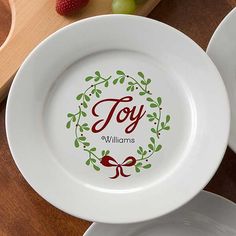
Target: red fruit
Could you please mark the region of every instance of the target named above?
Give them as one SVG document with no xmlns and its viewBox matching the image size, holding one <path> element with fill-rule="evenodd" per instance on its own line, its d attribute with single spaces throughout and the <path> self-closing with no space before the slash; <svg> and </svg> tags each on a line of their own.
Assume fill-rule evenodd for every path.
<svg viewBox="0 0 236 236">
<path fill-rule="evenodd" d="M 84 7 L 88 4 L 89 0 L 56 0 L 56 11 L 61 15 L 68 15 L 73 13 L 79 10 Z"/>
</svg>

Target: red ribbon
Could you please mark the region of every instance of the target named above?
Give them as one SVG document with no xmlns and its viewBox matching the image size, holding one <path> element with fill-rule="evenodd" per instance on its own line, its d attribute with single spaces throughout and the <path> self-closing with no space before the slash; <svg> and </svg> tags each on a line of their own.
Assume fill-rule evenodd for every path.
<svg viewBox="0 0 236 236">
<path fill-rule="evenodd" d="M 104 156 L 101 161 L 101 164 L 107 167 L 116 167 L 116 172 L 115 176 L 109 178 L 113 179 L 117 178 L 120 175 L 124 177 L 128 177 L 131 175 L 126 175 L 123 171 L 123 166 L 130 167 L 136 164 L 136 159 L 134 157 L 130 156 L 125 159 L 122 164 L 117 163 L 117 162 L 113 157 L 109 156 Z"/>
</svg>

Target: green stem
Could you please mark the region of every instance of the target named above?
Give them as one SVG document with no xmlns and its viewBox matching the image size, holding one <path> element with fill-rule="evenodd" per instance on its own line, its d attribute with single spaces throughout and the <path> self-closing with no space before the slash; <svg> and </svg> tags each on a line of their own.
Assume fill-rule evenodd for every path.
<svg viewBox="0 0 236 236">
<path fill-rule="evenodd" d="M 100 76 L 98 77 L 100 78 L 105 82 L 108 80 Z M 111 76 L 110 75 L 110 77 L 111 77 Z"/>
<path fill-rule="evenodd" d="M 84 149 L 84 151 L 88 152 L 91 156 L 92 154 L 99 162 L 101 160 L 98 156 L 89 150 L 88 149 Z M 91 157 L 90 156 L 90 158 L 91 158 Z"/>
<path fill-rule="evenodd" d="M 158 139 L 159 139 L 159 132 L 162 130 L 159 130 L 159 128 L 161 117 L 161 110 L 159 106 L 159 117 L 156 119 L 158 119 L 157 126 L 156 128 L 157 132 L 156 134 Z"/>
<path fill-rule="evenodd" d="M 164 129 L 162 127 L 159 131 L 158 129 L 158 133 Z"/>
<path fill-rule="evenodd" d="M 80 113 L 78 112 L 74 114 L 73 115 L 70 119 L 70 121 L 73 121 L 73 117 L 75 117 Z"/>
<path fill-rule="evenodd" d="M 150 158 L 155 152 L 153 151 L 146 157 L 144 159 L 143 157 L 139 159 L 135 160 L 138 161 L 143 161 Z M 156 147 L 154 145 L 154 150 L 155 150 Z"/>
<path fill-rule="evenodd" d="M 159 113 L 158 118 L 155 119 L 159 122 L 157 122 L 157 128 L 156 126 L 157 133 L 156 133 L 158 140 L 160 137 L 159 138 L 159 133 L 162 129 L 162 127 L 159 131 L 159 127 L 161 119 L 161 110 L 159 106 Z M 147 157 L 143 158 L 143 156 L 142 154 L 142 158 L 141 158 L 135 161 L 142 161 L 150 158 L 155 152 L 156 147 L 154 144 L 154 149 Z"/>
<path fill-rule="evenodd" d="M 99 85 L 108 81 L 113 77 L 111 76 L 108 77 L 108 78 L 103 81 L 99 82 L 93 85 L 95 86 Z"/>
<path fill-rule="evenodd" d="M 78 118 L 76 125 L 75 132 L 76 138 L 78 138 L 78 127 L 80 127 L 79 122 L 80 122 L 81 114 L 81 108 L 79 105 L 79 112 L 77 114 L 79 115 Z"/>
<path fill-rule="evenodd" d="M 103 81 L 96 83 L 87 88 L 83 94 L 83 102 L 84 104 L 85 96 L 86 94 L 87 96 L 87 92 L 92 88 L 96 88 L 96 86 L 104 83 L 108 81 L 113 77 L 111 76 L 110 76 L 106 79 L 102 77 L 99 78 L 103 79 Z"/>
<path fill-rule="evenodd" d="M 135 83 L 136 84 L 139 86 L 142 91 L 150 95 L 152 95 L 152 93 L 147 91 L 147 87 L 146 85 L 144 89 L 141 84 L 134 78 L 128 75 L 125 75 L 126 77 L 132 79 Z"/>
<path fill-rule="evenodd" d="M 80 113 L 78 112 L 72 115 L 76 116 Z"/>
<path fill-rule="evenodd" d="M 113 77 L 111 76 L 110 76 L 106 79 L 100 76 L 100 77 L 103 81 L 96 83 L 93 85 L 89 87 L 84 91 L 83 96 L 82 105 L 85 101 L 85 96 L 90 89 L 95 88 L 99 85 L 104 83 L 108 81 Z M 79 142 L 83 145 L 83 142 L 79 140 L 78 133 L 78 128 L 82 127 L 81 126 L 79 123 L 81 118 L 82 111 L 81 106 L 79 106 L 79 110 L 78 113 L 74 114 L 76 115 L 74 116 L 79 115 L 78 118 L 78 119 L 76 123 L 75 131 L 75 135 Z M 86 149 L 84 150 L 90 153 L 90 155 L 92 155 L 97 159 L 100 161 L 100 159 L 93 153 Z"/>
</svg>

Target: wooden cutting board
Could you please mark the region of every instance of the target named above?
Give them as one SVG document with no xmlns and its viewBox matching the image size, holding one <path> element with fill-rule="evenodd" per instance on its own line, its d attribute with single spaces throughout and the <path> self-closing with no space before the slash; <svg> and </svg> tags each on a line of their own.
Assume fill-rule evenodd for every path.
<svg viewBox="0 0 236 236">
<path fill-rule="evenodd" d="M 57 14 L 55 10 L 55 4 L 56 0 L 9 0 L 12 14 L 12 23 L 9 35 L 0 49 L 0 102 L 6 96 L 15 73 L 31 50 L 41 41 L 49 35 L 62 27 L 78 20 L 92 16 L 106 14 L 111 14 L 111 6 L 112 0 L 90 0 L 89 4 L 76 15 L 69 17 L 63 17 Z M 135 14 L 144 16 L 148 15 L 152 10 L 161 0 L 148 0 L 143 4 L 139 5 Z"/>
</svg>

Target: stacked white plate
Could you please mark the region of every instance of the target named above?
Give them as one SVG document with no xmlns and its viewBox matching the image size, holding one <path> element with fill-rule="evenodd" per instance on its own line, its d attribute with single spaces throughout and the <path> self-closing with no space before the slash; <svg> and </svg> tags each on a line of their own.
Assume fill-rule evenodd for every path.
<svg viewBox="0 0 236 236">
<path fill-rule="evenodd" d="M 235 110 L 236 104 L 236 62 L 235 58 L 236 52 L 236 8 L 234 8 L 224 19 L 218 27 L 212 37 L 210 41 L 207 49 L 207 53 L 211 58 L 217 67 L 223 79 L 226 86 L 230 101 L 231 109 L 231 127 L 229 140 L 229 144 L 236 154 L 236 108 Z"/>
<path fill-rule="evenodd" d="M 231 236 L 236 236 L 236 205 L 232 202 L 217 195 L 204 191 L 203 191 L 190 202 L 181 208 L 174 212 L 158 219 L 142 223 L 137 224 L 115 225 L 94 223 L 85 234 L 85 236 L 102 236 L 106 235 L 113 236 L 154 236 L 158 235 L 165 236 Z"/>
</svg>

